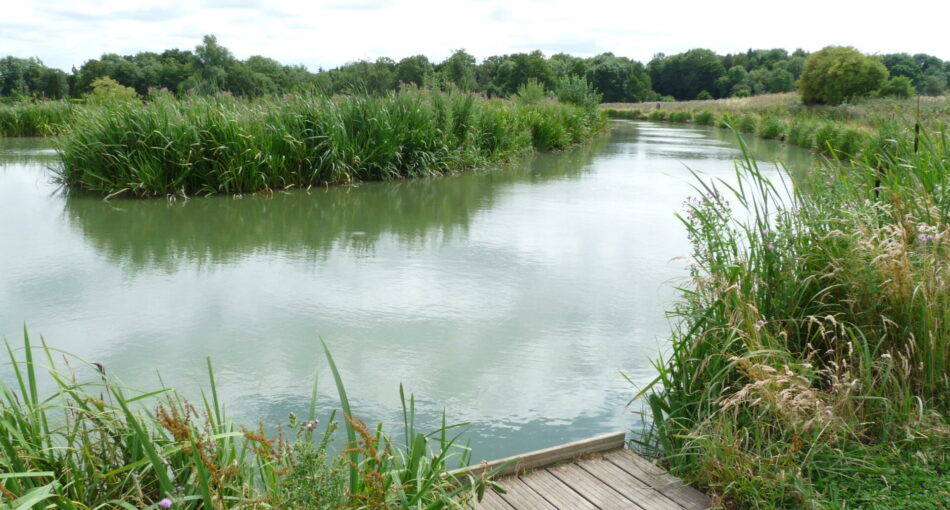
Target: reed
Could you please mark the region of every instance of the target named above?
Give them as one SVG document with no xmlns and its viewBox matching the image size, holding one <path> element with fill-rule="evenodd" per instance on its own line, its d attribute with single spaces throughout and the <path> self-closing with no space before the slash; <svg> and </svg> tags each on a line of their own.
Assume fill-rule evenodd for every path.
<svg viewBox="0 0 950 510">
<path fill-rule="evenodd" d="M 62 132 L 68 125 L 74 111 L 77 107 L 65 101 L 37 101 L 39 102 L 20 103 L 9 105 L 0 105 L 0 137 L 26 137 L 55 135 Z"/>
<path fill-rule="evenodd" d="M 765 177 L 747 153 L 737 169 L 737 184 L 700 180 L 681 217 L 693 246 L 692 274 L 675 313 L 671 352 L 657 364 L 659 378 L 636 396 L 647 399 L 654 426 L 643 441 L 677 474 L 708 489 L 726 505 L 757 508 L 838 507 L 845 502 L 919 508 L 939 506 L 946 496 L 945 470 L 950 463 L 950 259 L 950 189 L 947 185 L 950 144 L 946 131 L 926 132 L 917 152 L 904 124 L 889 124 L 876 134 L 883 143 L 851 160 L 828 159 L 792 189 Z M 817 136 L 828 142 L 830 154 L 848 153 L 837 145 L 852 135 L 836 132 Z M 893 489 L 908 484 L 918 487 L 907 494 Z M 806 124 L 792 122 L 793 133 Z"/>
<path fill-rule="evenodd" d="M 106 109 L 84 110 L 61 140 L 63 167 L 59 178 L 71 189 L 140 197 L 172 195 L 232 194 L 374 180 L 389 180 L 440 175 L 501 161 L 531 150 L 557 150 L 582 142 L 604 128 L 603 115 L 589 109 L 546 101 L 530 104 L 480 99 L 468 94 L 407 90 L 380 97 L 354 96 L 299 96 L 250 102 L 227 97 L 162 100 L 146 104 L 122 104 Z"/>
<path fill-rule="evenodd" d="M 199 509 L 250 508 L 336 509 L 341 508 L 434 508 L 459 505 L 485 491 L 486 478 L 457 480 L 445 475 L 449 469 L 468 464 L 467 449 L 458 444 L 460 425 L 447 425 L 444 416 L 441 427 L 429 435 L 415 430 L 414 397 L 400 390 L 404 411 L 405 441 L 393 440 L 380 425 L 370 430 L 351 410 L 343 383 L 328 350 L 324 350 L 339 391 L 348 446 L 337 456 L 327 450 L 338 424 L 333 412 L 323 427 L 316 420 L 316 384 L 306 418 L 291 416 L 275 437 L 266 435 L 263 424 L 251 428 L 236 425 L 227 418 L 217 393 L 212 366 L 208 361 L 209 391 L 202 391 L 200 402 L 189 402 L 169 387 L 147 392 L 133 391 L 111 376 L 100 366 L 54 350 L 45 344 L 34 346 L 25 330 L 21 358 L 9 344 L 5 345 L 15 376 L 12 386 L 0 381 L 0 499 L 14 508 L 169 508 Z M 65 362 L 59 367 L 54 360 L 62 355 Z"/>
</svg>

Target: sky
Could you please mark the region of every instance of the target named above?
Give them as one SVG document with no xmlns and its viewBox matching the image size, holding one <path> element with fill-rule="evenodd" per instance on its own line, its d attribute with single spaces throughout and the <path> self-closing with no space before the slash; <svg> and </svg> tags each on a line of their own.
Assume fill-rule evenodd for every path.
<svg viewBox="0 0 950 510">
<path fill-rule="evenodd" d="M 396 60 L 420 53 L 439 63 L 457 49 L 464 49 L 478 58 L 540 49 L 547 55 L 561 52 L 587 57 L 608 51 L 646 63 L 657 53 L 673 54 L 702 46 L 722 54 L 754 48 L 775 48 L 817 50 L 827 45 L 851 45 L 866 53 L 928 53 L 950 61 L 950 44 L 945 24 L 950 7 L 941 1 L 863 2 L 832 0 L 797 0 L 792 2 L 661 0 L 640 1 L 564 0 L 340 0 L 306 2 L 251 0 L 42 0 L 11 0 L 4 5 L 0 19 L 0 56 L 38 57 L 47 65 L 65 70 L 106 53 L 132 54 L 142 51 L 159 52 L 169 48 L 194 49 L 204 34 L 213 34 L 241 60 L 255 54 L 273 58 L 284 64 L 301 64 L 313 70 L 386 56 Z"/>
</svg>

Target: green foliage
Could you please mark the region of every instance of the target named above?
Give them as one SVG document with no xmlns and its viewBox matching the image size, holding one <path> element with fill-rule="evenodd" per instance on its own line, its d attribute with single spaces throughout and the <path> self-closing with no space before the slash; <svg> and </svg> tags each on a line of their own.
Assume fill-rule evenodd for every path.
<svg viewBox="0 0 950 510">
<path fill-rule="evenodd" d="M 571 105 L 543 102 L 535 104 L 483 100 L 463 93 L 442 93 L 410 89 L 378 97 L 364 96 L 332 97 L 307 95 L 251 101 L 224 97 L 128 104 L 83 111 L 60 141 L 63 163 L 60 178 L 69 187 L 114 195 L 151 196 L 249 192 L 338 183 L 434 176 L 496 162 L 533 149 L 559 149 L 585 140 L 605 126 L 600 113 Z"/>
<path fill-rule="evenodd" d="M 652 121 L 665 121 L 668 116 L 667 110 L 657 109 L 652 111 L 648 114 L 647 118 Z"/>
<path fill-rule="evenodd" d="M 584 78 L 580 76 L 571 76 L 570 75 L 561 79 L 558 83 L 556 91 L 557 98 L 561 103 L 572 104 L 590 109 L 594 109 L 600 102 L 602 98 L 602 94 L 597 93 L 588 81 Z"/>
<path fill-rule="evenodd" d="M 713 99 L 713 96 L 707 90 L 703 90 L 698 93 L 695 99 L 700 100 L 709 100 Z"/>
<path fill-rule="evenodd" d="M 652 88 L 650 78 L 642 64 L 623 57 L 617 57 L 610 53 L 605 53 L 594 57 L 588 62 L 586 78 L 598 92 L 602 94 L 604 102 L 639 102 L 651 100 L 656 96 Z"/>
<path fill-rule="evenodd" d="M 883 63 L 877 58 L 864 55 L 852 47 L 829 46 L 809 56 L 805 63 L 799 83 L 799 90 L 803 103 L 807 105 L 821 104 L 836 105 L 860 97 L 867 96 L 881 88 L 887 78 L 887 70 Z"/>
<path fill-rule="evenodd" d="M 759 136 L 766 139 L 783 139 L 788 128 L 786 124 L 782 119 L 775 115 L 769 115 L 767 114 L 759 119 L 757 126 L 756 133 Z"/>
<path fill-rule="evenodd" d="M 916 91 L 912 83 L 911 79 L 905 76 L 896 76 L 891 78 L 882 86 L 878 92 L 879 96 L 885 97 L 908 98 L 915 95 Z"/>
<path fill-rule="evenodd" d="M 669 356 L 657 365 L 661 375 L 637 396 L 646 397 L 655 426 L 644 442 L 660 451 L 672 472 L 724 499 L 725 506 L 767 508 L 931 507 L 945 500 L 950 401 L 946 388 L 950 357 L 950 323 L 945 320 L 950 304 L 950 258 L 946 257 L 950 203 L 947 184 L 950 140 L 945 132 L 922 134 L 918 151 L 905 129 L 884 124 L 876 135 L 883 142 L 863 145 L 877 148 L 848 161 L 830 159 L 791 188 L 767 179 L 747 153 L 736 176 L 741 185 L 702 181 L 696 187 L 703 194 L 688 201 L 682 219 L 694 248 L 691 283 L 683 290 Z M 833 154 L 854 154 L 855 140 L 869 136 L 846 125 L 794 119 L 789 137 L 814 130 Z"/>
<path fill-rule="evenodd" d="M 18 137 L 35 136 L 44 136 L 58 134 L 65 130 L 73 115 L 76 107 L 65 101 L 42 101 L 33 103 L 20 103 L 7 106 L 0 104 L 0 136 L 14 136 Z"/>
<path fill-rule="evenodd" d="M 514 98 L 519 103 L 525 105 L 531 105 L 539 103 L 547 97 L 548 93 L 543 84 L 532 78 L 525 83 L 519 86 Z"/>
<path fill-rule="evenodd" d="M 715 125 L 715 115 L 708 110 L 701 110 L 693 115 L 693 122 L 700 125 Z"/>
<path fill-rule="evenodd" d="M 67 369 L 60 371 L 54 361 L 64 355 L 44 345 L 35 348 L 25 330 L 21 359 L 9 344 L 5 346 L 15 377 L 12 387 L 0 380 L 0 480 L 4 501 L 14 500 L 14 508 L 36 508 L 39 503 L 57 508 L 157 508 L 164 498 L 181 509 L 247 508 L 251 509 L 286 508 L 297 510 L 351 508 L 440 508 L 465 504 L 465 499 L 483 493 L 487 479 L 457 479 L 447 475 L 448 469 L 468 464 L 467 449 L 459 447 L 460 425 L 443 424 L 430 434 L 415 430 L 415 398 L 400 392 L 404 413 L 405 442 L 395 441 L 384 433 L 381 424 L 371 431 L 352 413 L 341 378 L 327 350 L 326 355 L 337 386 L 349 441 L 338 457 L 326 451 L 337 426 L 334 411 L 321 432 L 315 415 L 317 391 L 315 386 L 306 420 L 292 415 L 274 438 L 266 436 L 263 423 L 253 430 L 229 422 L 218 399 L 210 360 L 208 366 L 210 393 L 202 392 L 201 403 L 189 403 L 168 387 L 149 393 L 132 390 L 94 364 L 66 355 Z M 41 395 L 41 388 L 52 388 L 50 395 Z"/>
<path fill-rule="evenodd" d="M 668 117 L 668 121 L 678 123 L 685 123 L 691 121 L 692 117 L 691 113 L 687 111 L 672 111 Z"/>
<path fill-rule="evenodd" d="M 710 50 L 704 49 L 694 49 L 681 54 L 670 56 L 660 55 L 653 59 L 647 66 L 654 90 L 661 95 L 670 95 L 679 100 L 687 100 L 695 98 L 702 91 L 715 91 L 717 81 L 726 71 L 720 58 Z"/>
<path fill-rule="evenodd" d="M 123 86 L 116 81 L 108 77 L 102 77 L 93 81 L 91 85 L 92 91 L 86 97 L 87 103 L 99 104 L 133 101 L 139 98 L 134 89 Z"/>
</svg>

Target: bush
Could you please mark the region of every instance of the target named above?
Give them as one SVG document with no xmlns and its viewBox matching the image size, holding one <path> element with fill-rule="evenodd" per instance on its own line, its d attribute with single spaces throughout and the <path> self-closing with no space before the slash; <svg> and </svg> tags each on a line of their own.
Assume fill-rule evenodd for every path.
<svg viewBox="0 0 950 510">
<path fill-rule="evenodd" d="M 758 124 L 756 134 L 762 138 L 771 139 L 778 139 L 783 137 L 787 128 L 786 123 L 779 118 L 769 115 L 770 116 L 763 117 Z"/>
<path fill-rule="evenodd" d="M 891 78 L 882 86 L 878 92 L 878 95 L 882 97 L 908 98 L 916 94 L 916 90 L 913 85 L 911 79 L 905 76 L 897 76 Z"/>
<path fill-rule="evenodd" d="M 799 90 L 803 103 L 807 105 L 821 104 L 836 105 L 855 98 L 869 95 L 882 87 L 888 75 L 887 69 L 879 59 L 864 55 L 852 47 L 829 46 L 809 56 L 805 62 L 804 67 L 799 83 Z"/>
<path fill-rule="evenodd" d="M 757 119 L 755 115 L 750 113 L 746 113 L 739 116 L 733 125 L 738 131 L 746 133 L 753 133 L 756 131 Z"/>
<path fill-rule="evenodd" d="M 696 99 L 697 100 L 712 100 L 713 96 L 707 91 L 706 90 L 702 90 L 697 94 Z"/>
<path fill-rule="evenodd" d="M 600 102 L 602 98 L 602 94 L 597 93 L 596 91 L 585 78 L 578 76 L 568 76 L 558 83 L 556 93 L 558 101 L 588 108 L 595 108 Z"/>
<path fill-rule="evenodd" d="M 87 97 L 87 102 L 98 104 L 112 102 L 122 102 L 136 100 L 138 96 L 134 89 L 122 85 L 108 76 L 96 79 L 91 83 L 92 91 Z"/>
<path fill-rule="evenodd" d="M 713 125 L 715 121 L 715 117 L 713 113 L 708 110 L 702 110 L 693 115 L 693 122 L 700 125 Z"/>
<path fill-rule="evenodd" d="M 664 110 L 658 110 L 651 111 L 647 118 L 652 121 L 663 121 L 667 119 L 667 112 Z"/>
<path fill-rule="evenodd" d="M 689 111 L 679 111 L 677 112 L 671 112 L 668 117 L 669 122 L 685 123 L 690 121 L 692 116 Z"/>
</svg>

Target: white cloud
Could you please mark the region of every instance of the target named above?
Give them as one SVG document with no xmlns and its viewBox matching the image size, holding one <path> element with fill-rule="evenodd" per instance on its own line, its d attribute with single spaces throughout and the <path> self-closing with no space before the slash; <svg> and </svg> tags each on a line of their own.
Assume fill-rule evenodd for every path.
<svg viewBox="0 0 950 510">
<path fill-rule="evenodd" d="M 767 4 L 745 0 L 713 3 L 706 1 L 659 2 L 548 0 L 501 1 L 497 0 L 371 0 L 308 2 L 271 2 L 263 0 L 228 0 L 197 3 L 181 0 L 122 1 L 58 0 L 7 5 L 0 23 L 0 55 L 37 56 L 51 66 L 67 69 L 108 52 L 124 54 L 173 48 L 194 49 L 203 34 L 213 34 L 240 59 L 259 53 L 289 64 L 303 64 L 312 69 L 332 67 L 349 61 L 387 56 L 397 59 L 422 53 L 439 62 L 460 47 L 479 57 L 538 49 L 548 54 L 563 52 L 585 56 L 607 51 L 646 62 L 657 52 L 670 54 L 702 46 L 721 53 L 776 47 L 815 50 L 829 44 L 853 45 L 868 53 L 925 52 L 950 60 L 950 41 L 943 36 L 942 15 L 913 15 L 933 12 L 932 2 L 906 2 L 897 10 L 882 2 L 837 2 L 802 0 L 793 4 Z"/>
</svg>

